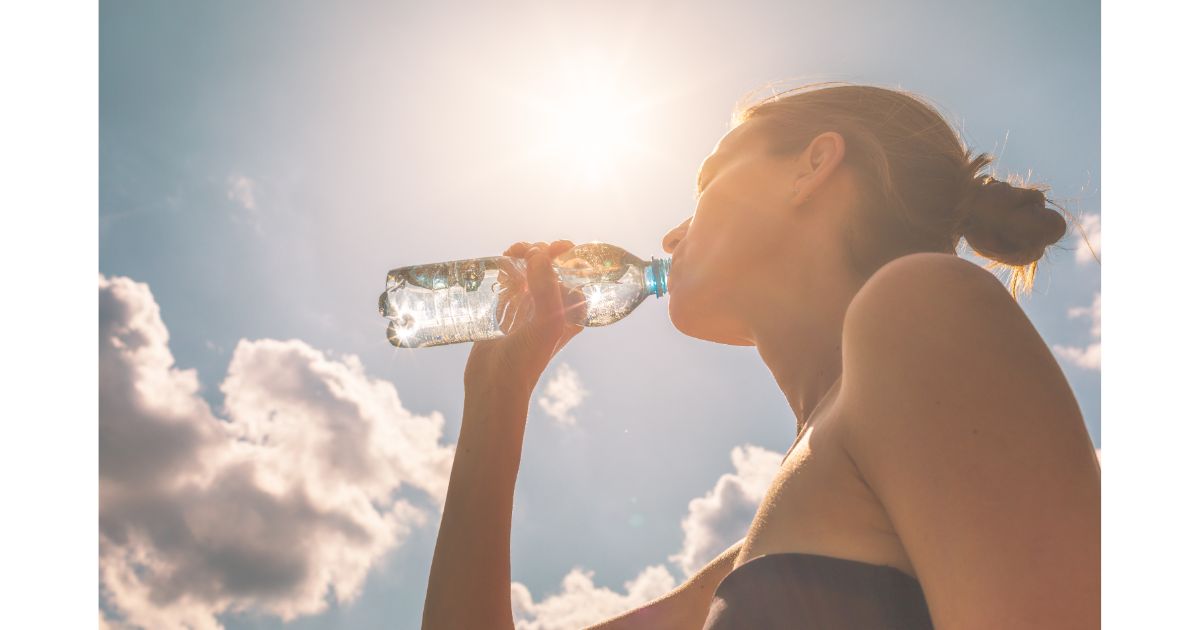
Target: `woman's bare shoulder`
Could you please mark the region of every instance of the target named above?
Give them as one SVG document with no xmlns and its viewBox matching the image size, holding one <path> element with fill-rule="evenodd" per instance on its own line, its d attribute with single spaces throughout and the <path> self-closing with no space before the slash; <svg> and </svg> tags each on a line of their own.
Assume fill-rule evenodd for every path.
<svg viewBox="0 0 1200 630">
<path fill-rule="evenodd" d="M 909 294 L 919 298 L 921 292 L 937 292 L 947 299 L 969 297 L 963 291 L 985 291 L 997 297 L 1006 297 L 1011 302 L 1012 298 L 997 277 L 983 267 L 952 254 L 928 252 L 923 252 L 902 256 L 885 264 L 872 274 L 860 289 L 851 305 L 883 296 L 888 296 L 894 299 Z"/>
<path fill-rule="evenodd" d="M 885 264 L 867 280 L 849 304 L 845 318 L 844 331 L 849 334 L 936 334 L 940 336 L 957 334 L 972 338 L 982 334 L 991 336 L 1011 334 L 1014 326 L 1032 332 L 1032 326 L 1022 310 L 997 277 L 980 266 L 951 254 L 918 253 L 904 256 Z"/>
<path fill-rule="evenodd" d="M 989 418 L 1008 430 L 1043 435 L 1043 440 L 1085 446 L 1088 441 L 1077 402 L 1053 353 L 1001 281 L 980 266 L 947 254 L 917 254 L 898 259 L 881 268 L 860 290 L 848 308 L 843 329 L 843 375 L 839 406 L 846 415 L 851 447 L 872 442 L 893 430 L 923 434 L 928 444 L 955 448 L 962 428 Z M 1091 457 L 1091 449 L 1080 447 L 1080 453 Z"/>
<path fill-rule="evenodd" d="M 849 306 L 843 331 L 843 393 L 839 396 L 844 448 L 886 511 L 923 586 L 935 624 L 977 628 L 1028 625 L 1063 627 L 1094 617 L 1099 593 L 1099 469 L 1078 405 L 1053 355 L 1002 283 L 983 268 L 949 255 L 925 254 L 902 257 L 880 269 L 863 287 Z"/>
<path fill-rule="evenodd" d="M 1007 289 L 992 273 L 969 261 L 947 254 L 924 253 L 905 256 L 883 266 L 864 284 L 847 309 L 843 329 L 843 384 L 850 396 L 875 398 L 895 396 L 894 386 L 906 382 L 904 395 L 946 399 L 973 392 L 983 396 L 998 382 L 1012 381 L 1011 373 L 1036 374 L 1043 384 L 1065 385 L 1065 380 L 1051 351 Z"/>
</svg>

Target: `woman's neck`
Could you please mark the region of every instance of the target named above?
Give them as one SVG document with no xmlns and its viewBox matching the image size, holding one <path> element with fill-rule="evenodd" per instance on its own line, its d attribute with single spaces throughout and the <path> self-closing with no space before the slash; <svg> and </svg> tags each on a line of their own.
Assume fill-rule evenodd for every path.
<svg viewBox="0 0 1200 630">
<path fill-rule="evenodd" d="M 788 294 L 769 293 L 777 302 L 762 305 L 752 328 L 757 350 L 783 392 L 796 417 L 798 435 L 811 419 L 812 412 L 842 375 L 842 329 L 846 310 L 861 284 L 839 274 L 810 274 L 805 278 L 796 278 L 796 291 Z"/>
</svg>

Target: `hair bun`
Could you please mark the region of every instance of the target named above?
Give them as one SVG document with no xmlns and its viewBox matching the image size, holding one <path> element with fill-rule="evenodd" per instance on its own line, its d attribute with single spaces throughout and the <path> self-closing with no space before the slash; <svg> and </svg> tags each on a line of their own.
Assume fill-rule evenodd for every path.
<svg viewBox="0 0 1200 630">
<path fill-rule="evenodd" d="M 1011 266 L 1024 266 L 1039 260 L 1044 254 L 1046 248 L 1063 237 L 1067 229 L 1066 221 L 1060 214 L 1047 207 L 1045 194 L 1039 189 L 1018 187 L 988 176 L 972 178 L 962 202 L 966 216 L 963 234 L 970 246 L 980 255 Z"/>
</svg>

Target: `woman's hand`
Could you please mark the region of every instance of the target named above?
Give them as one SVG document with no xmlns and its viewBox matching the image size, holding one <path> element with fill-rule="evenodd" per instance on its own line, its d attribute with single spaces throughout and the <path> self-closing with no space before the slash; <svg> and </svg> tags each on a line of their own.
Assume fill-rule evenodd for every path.
<svg viewBox="0 0 1200 630">
<path fill-rule="evenodd" d="M 503 338 L 474 342 L 463 377 L 467 392 L 497 388 L 531 395 L 534 387 L 551 359 L 566 343 L 584 328 L 575 321 L 580 321 L 585 304 L 583 296 L 562 286 L 551 265 L 551 260 L 575 245 L 568 240 L 558 240 L 550 244 L 517 242 L 508 248 L 503 255 L 525 259 L 526 275 L 501 273 L 501 294 L 498 308 L 501 326 L 507 333 Z"/>
</svg>

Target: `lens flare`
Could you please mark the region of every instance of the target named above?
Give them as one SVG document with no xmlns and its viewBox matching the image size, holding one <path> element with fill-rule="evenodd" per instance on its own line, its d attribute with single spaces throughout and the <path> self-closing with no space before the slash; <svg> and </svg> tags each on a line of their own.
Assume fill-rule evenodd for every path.
<svg viewBox="0 0 1200 630">
<path fill-rule="evenodd" d="M 614 180 L 630 161 L 644 151 L 639 140 L 644 134 L 645 99 L 622 77 L 617 64 L 598 55 L 577 55 L 560 60 L 558 78 L 540 89 L 531 90 L 533 95 L 525 100 L 536 112 L 531 140 L 537 152 L 566 171 L 563 175 L 593 185 Z"/>
</svg>

